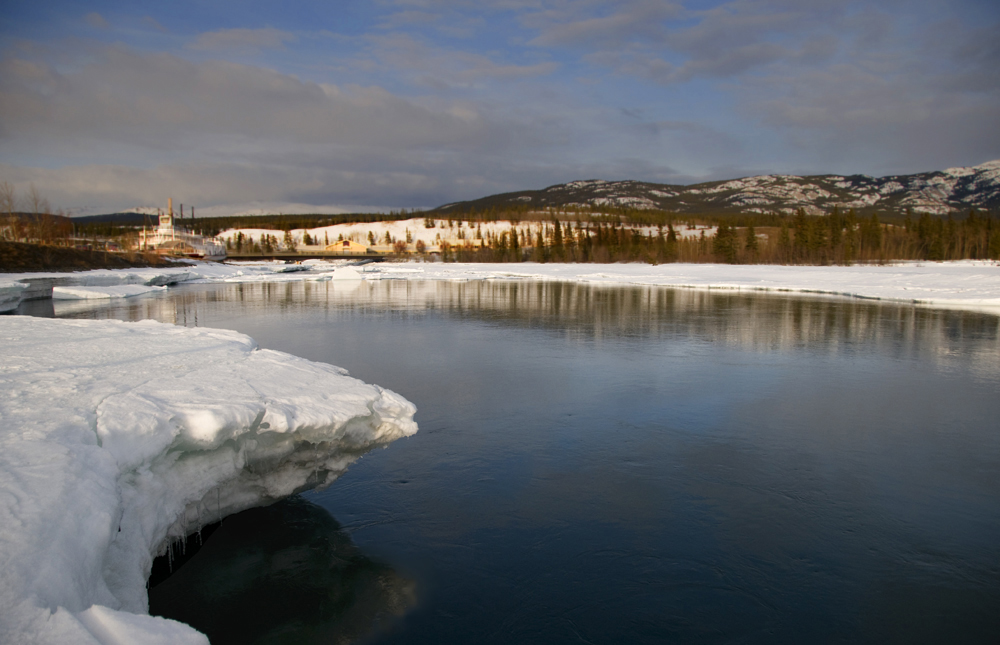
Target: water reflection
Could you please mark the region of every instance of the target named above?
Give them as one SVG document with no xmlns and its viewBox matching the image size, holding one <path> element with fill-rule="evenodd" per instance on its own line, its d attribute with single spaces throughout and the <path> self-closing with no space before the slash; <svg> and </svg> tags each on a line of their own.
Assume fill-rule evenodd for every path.
<svg viewBox="0 0 1000 645">
<path fill-rule="evenodd" d="M 940 310 L 917 306 L 817 296 L 809 297 L 754 293 L 704 291 L 656 287 L 595 285 L 555 282 L 485 281 L 462 282 L 430 282 L 387 280 L 359 282 L 297 282 L 182 286 L 164 294 L 114 301 L 44 301 L 24 303 L 18 312 L 46 316 L 154 320 L 197 327 L 200 311 L 226 309 L 233 318 L 263 313 L 292 315 L 320 310 L 350 309 L 357 314 L 417 316 L 435 314 L 513 326 L 551 329 L 578 339 L 596 340 L 620 337 L 695 338 L 751 352 L 764 353 L 810 347 L 837 354 L 870 342 L 892 347 L 897 356 L 913 355 L 943 363 L 959 359 L 988 375 L 1000 375 L 1000 317 L 976 312 Z"/>
<path fill-rule="evenodd" d="M 208 635 L 212 645 L 258 643 L 349 643 L 389 627 L 415 603 L 414 584 L 388 567 L 373 561 L 359 551 L 328 512 L 298 496 L 267 507 L 248 510 L 225 519 L 195 556 L 149 592 L 150 613 L 186 622 Z"/>
</svg>

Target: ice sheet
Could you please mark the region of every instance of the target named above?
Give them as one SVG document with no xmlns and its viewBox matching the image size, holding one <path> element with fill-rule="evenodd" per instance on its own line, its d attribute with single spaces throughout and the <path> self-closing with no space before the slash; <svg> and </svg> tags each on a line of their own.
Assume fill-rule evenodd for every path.
<svg viewBox="0 0 1000 645">
<path fill-rule="evenodd" d="M 386 262 L 358 267 L 345 266 L 344 262 L 310 261 L 301 265 L 287 265 L 277 262 L 261 262 L 234 264 L 199 263 L 168 269 L 103 270 L 70 274 L 79 285 L 91 287 L 108 287 L 120 285 L 143 285 L 156 286 L 187 282 L 279 282 L 338 279 L 479 280 L 559 280 L 591 283 L 653 285 L 684 288 L 799 292 L 909 302 L 938 307 L 971 308 L 996 312 L 1000 306 L 1000 263 L 992 261 L 904 262 L 883 265 L 807 266 L 698 264 L 546 264 L 524 263 L 498 264 L 422 262 Z M 67 274 L 8 274 L 7 279 L 13 281 L 23 278 L 53 276 L 66 277 Z"/>
<path fill-rule="evenodd" d="M 233 332 L 179 327 L 151 322 L 85 321 L 3 316 L 0 320 L 0 558 L 0 643 L 118 642 L 205 642 L 203 636 L 182 624 L 148 616 L 145 582 L 155 555 L 164 552 L 170 541 L 229 514 L 332 481 L 364 452 L 415 432 L 414 406 L 398 395 L 347 376 L 343 370 L 257 347 L 251 338 Z"/>
</svg>

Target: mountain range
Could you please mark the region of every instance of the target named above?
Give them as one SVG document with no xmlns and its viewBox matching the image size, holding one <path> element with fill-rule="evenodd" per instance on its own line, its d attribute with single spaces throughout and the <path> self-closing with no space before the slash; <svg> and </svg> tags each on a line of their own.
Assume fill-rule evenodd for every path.
<svg viewBox="0 0 1000 645">
<path fill-rule="evenodd" d="M 594 207 L 600 209 L 654 209 L 683 214 L 793 213 L 800 208 L 814 215 L 828 213 L 836 206 L 843 210 L 854 208 L 860 215 L 874 212 L 900 214 L 911 208 L 915 214 L 927 213 L 935 215 L 963 214 L 974 208 L 987 211 L 1000 211 L 1000 159 L 978 165 L 907 175 L 876 177 L 865 175 L 764 175 L 686 185 L 660 184 L 634 180 L 608 181 L 595 179 L 575 181 L 538 190 L 526 190 L 493 195 L 474 200 L 450 203 L 425 212 L 432 214 L 446 215 L 517 207 L 531 211 L 552 208 Z M 136 226 L 155 222 L 156 207 L 138 207 L 119 213 L 73 217 L 76 223 L 106 222 Z M 306 217 L 351 217 L 319 213 L 301 214 Z M 286 208 L 285 213 L 297 212 Z"/>
<path fill-rule="evenodd" d="M 446 204 L 431 211 L 438 213 L 481 211 L 520 205 L 533 209 L 576 207 L 655 209 L 685 214 L 766 213 L 791 213 L 802 207 L 809 214 L 824 214 L 837 206 L 843 210 L 853 208 L 859 213 L 880 212 L 902 213 L 909 209 L 916 213 L 943 215 L 954 212 L 966 212 L 971 209 L 992 210 L 1000 208 L 1000 159 L 979 165 L 914 174 L 873 177 L 866 175 L 765 175 L 687 185 L 658 184 L 632 180 L 616 181 L 592 180 L 574 181 L 538 190 L 528 190 L 495 195 L 475 200 Z"/>
</svg>

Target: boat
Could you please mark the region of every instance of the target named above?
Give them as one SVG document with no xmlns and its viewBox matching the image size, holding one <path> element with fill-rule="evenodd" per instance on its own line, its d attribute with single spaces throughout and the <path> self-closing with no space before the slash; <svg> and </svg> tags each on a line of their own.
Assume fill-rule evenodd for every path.
<svg viewBox="0 0 1000 645">
<path fill-rule="evenodd" d="M 215 261 L 221 261 L 227 257 L 226 243 L 219 238 L 199 235 L 176 224 L 172 203 L 172 198 L 168 198 L 168 209 L 159 213 L 158 227 L 149 231 L 145 228 L 140 232 L 139 245 L 140 250 L 153 252 L 165 255 Z M 183 221 L 183 205 L 181 205 L 180 216 Z M 192 206 L 192 220 L 194 210 Z"/>
</svg>

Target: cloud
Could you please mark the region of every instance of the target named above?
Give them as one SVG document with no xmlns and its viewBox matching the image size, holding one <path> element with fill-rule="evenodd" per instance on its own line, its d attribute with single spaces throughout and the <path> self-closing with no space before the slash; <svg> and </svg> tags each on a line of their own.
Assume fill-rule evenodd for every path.
<svg viewBox="0 0 1000 645">
<path fill-rule="evenodd" d="M 39 60 L 0 59 L 0 139 L 5 161 L 20 161 L 0 168 L 1 177 L 24 185 L 33 181 L 59 207 L 123 208 L 158 203 L 169 193 L 201 207 L 250 202 L 340 204 L 349 210 L 375 204 L 393 208 L 427 206 L 513 188 L 515 180 L 530 182 L 545 174 L 510 155 L 514 148 L 523 154 L 549 146 L 560 125 L 515 120 L 507 110 L 470 101 L 406 98 L 380 87 L 310 82 L 271 70 L 222 61 L 190 61 L 171 54 L 142 52 L 120 45 L 91 52 L 89 63 L 68 70 Z M 484 57 L 465 59 L 455 73 L 468 79 L 525 74 L 523 69 L 506 69 Z"/>
<path fill-rule="evenodd" d="M 402 11 L 391 14 L 382 19 L 377 26 L 379 29 L 390 30 L 417 25 L 423 25 L 437 22 L 441 19 L 441 15 L 433 12 L 414 10 Z"/>
<path fill-rule="evenodd" d="M 550 75 L 560 67 L 555 61 L 544 61 L 528 64 L 497 63 L 488 56 L 477 53 L 438 47 L 407 35 L 397 33 L 384 36 L 373 36 L 368 39 L 372 46 L 371 54 L 386 67 L 398 71 L 405 71 L 413 73 L 412 77 L 424 85 L 440 89 L 468 86 L 490 80 L 511 80 Z"/>
<path fill-rule="evenodd" d="M 97 12 L 92 12 L 85 15 L 84 18 L 85 22 L 90 26 L 97 29 L 109 29 L 110 25 L 106 19 Z"/>
<path fill-rule="evenodd" d="M 170 31 L 153 17 L 147 15 L 142 17 L 141 23 L 148 27 L 153 29 L 161 33 L 167 33 Z"/>
<path fill-rule="evenodd" d="M 538 29 L 541 33 L 528 44 L 544 47 L 561 46 L 592 48 L 596 47 L 615 47 L 627 42 L 642 40 L 662 41 L 667 35 L 664 22 L 679 15 L 682 10 L 681 5 L 656 1 L 644 1 L 612 5 L 613 10 L 605 15 L 592 16 L 583 14 L 571 6 L 529 14 L 523 17 L 522 21 L 526 26 Z"/>
<path fill-rule="evenodd" d="M 35 181 L 58 204 L 158 204 L 167 193 L 204 208 L 239 203 L 424 206 L 589 177 L 681 182 L 771 170 L 883 174 L 971 164 L 1000 156 L 1000 43 L 999 9 L 978 1 L 889 0 L 725 0 L 715 3 L 645 0 L 380 0 L 342 20 L 338 10 L 316 9 L 307 23 L 298 14 L 250 13 L 234 15 L 231 27 L 185 37 L 181 11 L 198 25 L 198 8 L 182 7 L 145 18 L 115 13 L 115 30 L 100 30 L 77 18 L 43 38 L 3 31 L 9 46 L 0 57 L 0 162 L 0 180 Z M 174 35 L 160 36 L 160 20 L 169 15 Z"/>
<path fill-rule="evenodd" d="M 760 119 L 761 123 L 816 159 L 835 164 L 846 172 L 852 160 L 863 159 L 874 167 L 873 172 L 919 171 L 940 167 L 970 165 L 994 158 L 1000 148 L 1000 131 L 995 126 L 1000 114 L 1000 85 L 987 79 L 997 76 L 992 70 L 967 68 L 960 74 L 967 77 L 964 82 L 956 79 L 949 71 L 932 72 L 899 67 L 891 74 L 872 72 L 881 65 L 863 60 L 812 70 L 790 70 L 787 76 L 777 72 L 759 81 L 753 88 L 744 88 L 740 93 L 743 108 Z"/>
<path fill-rule="evenodd" d="M 200 34 L 195 41 L 187 45 L 188 49 L 203 51 L 255 51 L 269 49 L 284 49 L 286 43 L 294 42 L 298 39 L 294 34 L 273 28 L 251 29 L 236 28 L 232 29 L 224 29 Z"/>
<path fill-rule="evenodd" d="M 0 136 L 6 139 L 31 139 L 34 145 L 58 148 L 80 140 L 124 143 L 156 149 L 172 149 L 203 146 L 206 138 L 254 141 L 260 146 L 337 144 L 377 146 L 404 149 L 419 147 L 452 148 L 489 145 L 501 149 L 508 137 L 471 105 L 456 102 L 423 105 L 377 87 L 339 86 L 310 82 L 270 70 L 222 61 L 191 62 L 169 54 L 147 54 L 119 46 L 105 49 L 92 63 L 69 73 L 41 63 L 14 59 L 0 60 Z M 500 68 L 486 73 L 505 73 Z"/>
</svg>

